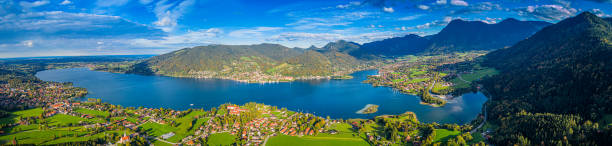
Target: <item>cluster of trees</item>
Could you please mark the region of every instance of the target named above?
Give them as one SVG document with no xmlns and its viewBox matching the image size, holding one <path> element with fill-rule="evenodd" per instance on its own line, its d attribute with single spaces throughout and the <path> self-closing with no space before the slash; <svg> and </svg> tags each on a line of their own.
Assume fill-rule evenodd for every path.
<svg viewBox="0 0 612 146">
<path fill-rule="evenodd" d="M 538 144 L 549 145 L 606 145 L 612 143 L 612 127 L 603 125 L 600 127 L 598 123 L 594 123 L 588 120 L 585 120 L 578 116 L 574 115 L 566 115 L 546 113 L 545 114 L 539 113 L 534 114 L 523 111 L 508 117 L 503 117 L 500 121 L 501 126 L 495 131 L 496 133 L 490 142 L 499 145 L 509 145 L 513 144 L 526 145 L 534 145 Z"/>
<path fill-rule="evenodd" d="M 426 103 L 438 105 L 442 106 L 446 104 L 446 100 L 435 97 L 432 96 L 429 91 L 429 88 L 425 87 L 424 87 L 419 94 L 420 98 L 421 96 L 421 101 L 422 101 Z"/>
</svg>

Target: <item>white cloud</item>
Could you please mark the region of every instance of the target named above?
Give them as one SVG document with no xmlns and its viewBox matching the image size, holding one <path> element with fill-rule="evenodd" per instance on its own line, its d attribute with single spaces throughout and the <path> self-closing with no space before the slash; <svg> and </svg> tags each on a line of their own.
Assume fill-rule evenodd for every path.
<svg viewBox="0 0 612 146">
<path fill-rule="evenodd" d="M 25 1 L 20 1 L 19 5 L 25 9 L 26 9 L 42 6 L 50 3 L 49 2 L 48 0 L 42 0 L 40 1 L 29 2 Z"/>
<path fill-rule="evenodd" d="M 419 5 L 416 7 L 422 10 L 428 10 L 430 7 L 426 5 Z"/>
<path fill-rule="evenodd" d="M 414 20 L 419 18 L 425 15 L 421 14 L 418 14 L 416 15 L 407 16 L 399 18 L 398 19 L 398 20 L 405 21 Z"/>
<path fill-rule="evenodd" d="M 443 5 L 447 4 L 447 0 L 438 0 L 434 3 L 439 5 Z"/>
<path fill-rule="evenodd" d="M 81 13 L 71 13 L 59 11 L 53 11 L 49 12 L 31 12 L 14 15 L 0 16 L 0 36 L 12 36 L 9 38 L 0 38 L 0 42 L 5 41 L 19 41 L 39 37 L 49 38 L 53 37 L 62 38 L 132 38 L 138 37 L 151 38 L 155 38 L 166 35 L 161 30 L 150 27 L 129 21 L 117 16 L 100 15 Z"/>
<path fill-rule="evenodd" d="M 602 10 L 598 9 L 593 9 L 589 11 L 593 12 L 592 13 L 599 17 L 612 17 L 612 15 L 604 13 Z"/>
<path fill-rule="evenodd" d="M 522 16 L 531 17 L 542 20 L 552 21 L 556 20 L 560 20 L 573 16 L 577 11 L 576 9 L 562 6 L 560 5 L 538 5 L 534 6 L 531 6 L 515 9 L 518 13 L 518 15 Z"/>
<path fill-rule="evenodd" d="M 311 45 L 317 45 L 321 46 L 330 42 L 341 40 L 354 41 L 352 42 L 362 43 L 394 37 L 401 36 L 406 34 L 406 32 L 394 32 L 390 31 L 378 32 L 368 32 L 362 33 L 356 32 L 352 32 L 352 30 L 340 30 L 336 31 L 332 31 L 328 33 L 317 33 L 295 32 L 291 32 L 283 33 L 271 37 L 265 40 L 282 43 L 290 46 L 303 47 L 307 47 Z"/>
<path fill-rule="evenodd" d="M 468 6 L 468 3 L 462 0 L 451 0 L 450 3 L 451 5 L 460 6 Z"/>
<path fill-rule="evenodd" d="M 105 7 L 122 6 L 126 4 L 126 3 L 130 1 L 128 0 L 97 0 L 96 3 L 97 6 L 104 7 Z"/>
<path fill-rule="evenodd" d="M 502 20 L 502 18 L 491 18 L 487 17 L 483 19 L 480 19 L 480 21 L 481 21 L 488 24 L 494 24 L 498 22 L 500 20 Z"/>
<path fill-rule="evenodd" d="M 498 4 L 493 3 L 489 2 L 483 2 L 473 5 L 471 5 L 468 7 L 454 11 L 451 12 L 451 14 L 456 15 L 464 14 L 477 13 L 495 10 L 502 10 L 503 8 Z"/>
<path fill-rule="evenodd" d="M 195 2 L 195 0 L 185 0 L 179 3 L 180 2 L 174 2 L 168 3 L 167 0 L 163 0 L 158 2 L 157 1 L 155 8 L 154 7 L 154 12 L 158 20 L 153 23 L 154 24 L 159 27 L 166 32 L 173 31 L 174 29 L 178 24 L 177 20 L 184 15 Z"/>
<path fill-rule="evenodd" d="M 60 5 L 67 5 L 72 3 L 72 2 L 68 0 L 65 0 L 61 2 Z"/>
<path fill-rule="evenodd" d="M 298 30 L 313 29 L 318 27 L 322 27 L 341 26 L 345 26 L 351 24 L 351 22 L 344 22 L 337 19 L 332 19 L 314 18 L 303 18 L 293 23 L 285 24 L 288 26 L 294 26 L 293 28 Z"/>
<path fill-rule="evenodd" d="M 159 48 L 159 47 L 166 48 L 175 48 L 190 47 L 215 43 L 215 42 L 211 41 L 215 38 L 220 37 L 221 34 L 223 34 L 223 30 L 216 28 L 211 28 L 207 29 L 203 29 L 195 31 L 189 31 L 186 33 L 178 35 L 173 35 L 165 37 L 161 39 L 135 39 L 129 40 L 130 45 L 135 46 Z"/>
<path fill-rule="evenodd" d="M 266 32 L 273 31 L 283 29 L 279 27 L 254 27 L 256 28 L 245 29 L 241 29 L 233 31 L 229 33 L 229 36 L 233 37 L 242 38 L 261 37 L 265 31 Z"/>
<path fill-rule="evenodd" d="M 393 13 L 394 11 L 395 10 L 391 7 L 383 7 L 383 11 L 389 13 Z"/>
<path fill-rule="evenodd" d="M 33 40 L 26 40 L 22 42 L 22 45 L 28 47 L 33 47 L 34 43 Z"/>
<path fill-rule="evenodd" d="M 347 4 L 341 5 L 337 5 L 336 8 L 344 9 L 349 8 L 354 6 L 358 6 L 361 5 L 361 2 L 357 1 L 353 1 L 355 2 L 350 2 Z"/>
</svg>

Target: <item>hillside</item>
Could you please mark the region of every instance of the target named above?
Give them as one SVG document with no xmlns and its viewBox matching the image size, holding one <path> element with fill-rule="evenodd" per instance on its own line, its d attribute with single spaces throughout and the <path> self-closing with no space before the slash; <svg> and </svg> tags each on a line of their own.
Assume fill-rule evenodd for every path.
<svg viewBox="0 0 612 146">
<path fill-rule="evenodd" d="M 290 48 L 276 44 L 259 44 L 257 45 L 218 45 L 202 46 L 183 49 L 157 56 L 151 58 L 133 66 L 130 73 L 153 74 L 182 77 L 209 78 L 220 78 L 254 82 L 281 81 L 292 80 L 298 78 L 325 77 L 343 72 L 347 73 L 361 66 L 361 62 L 349 55 L 333 50 L 321 52 L 296 48 Z"/>
<path fill-rule="evenodd" d="M 534 143 L 540 143 L 553 144 L 564 140 L 574 144 L 588 144 L 589 138 L 610 134 L 610 128 L 603 132 L 589 121 L 596 121 L 612 111 L 612 67 L 612 42 L 612 28 L 609 19 L 605 20 L 590 13 L 586 12 L 545 28 L 538 32 L 528 39 L 524 40 L 509 48 L 497 50 L 485 56 L 483 65 L 498 69 L 501 73 L 488 79 L 484 79 L 482 83 L 491 96 L 491 103 L 487 106 L 489 119 L 501 126 L 496 132 L 493 142 L 502 145 L 523 140 L 530 140 Z M 554 113 L 552 114 L 529 114 L 531 113 Z M 573 116 L 564 116 L 569 113 Z M 537 125 L 534 121 L 540 121 Z M 604 139 L 599 139 L 601 143 Z"/>
<path fill-rule="evenodd" d="M 550 25 L 550 23 L 541 21 L 521 21 L 510 18 L 494 24 L 489 24 L 479 21 L 466 21 L 458 19 L 452 21 L 437 34 L 422 37 L 417 35 L 412 34 L 401 37 L 392 38 L 366 43 L 360 46 L 360 49 L 348 53 L 358 58 L 369 59 L 396 57 L 405 55 L 424 54 L 441 54 L 455 52 L 462 52 L 478 50 L 495 50 L 513 45 L 518 42 L 527 38 L 544 27 Z"/>
<path fill-rule="evenodd" d="M 437 34 L 430 36 L 431 44 L 427 47 L 427 51 L 436 53 L 455 52 L 459 52 L 473 50 L 493 50 L 511 46 L 518 42 L 527 38 L 544 27 L 551 24 L 547 22 L 537 21 L 521 21 L 511 18 L 510 18 L 494 24 L 489 24 L 479 21 L 466 21 L 458 19 L 452 21 L 443 29 Z"/>
</svg>

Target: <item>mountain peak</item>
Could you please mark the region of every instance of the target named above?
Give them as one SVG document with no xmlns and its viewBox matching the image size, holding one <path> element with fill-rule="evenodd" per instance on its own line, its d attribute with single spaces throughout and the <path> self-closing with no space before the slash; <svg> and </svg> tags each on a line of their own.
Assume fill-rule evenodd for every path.
<svg viewBox="0 0 612 146">
<path fill-rule="evenodd" d="M 510 23 L 519 22 L 521 21 L 514 18 L 508 18 L 506 19 L 505 19 L 498 23 Z"/>
</svg>

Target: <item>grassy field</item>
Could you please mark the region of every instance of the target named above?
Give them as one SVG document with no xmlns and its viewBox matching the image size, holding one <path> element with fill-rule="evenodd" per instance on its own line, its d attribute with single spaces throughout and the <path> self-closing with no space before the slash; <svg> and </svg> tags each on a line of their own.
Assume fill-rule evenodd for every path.
<svg viewBox="0 0 612 146">
<path fill-rule="evenodd" d="M 0 136 L 0 141 L 5 144 L 10 143 L 14 139 L 16 139 L 18 144 L 25 144 L 46 145 L 50 145 L 68 142 L 85 141 L 98 138 L 104 138 L 104 133 L 100 133 L 90 136 L 86 136 L 87 132 L 81 132 L 78 127 L 73 127 L 73 129 L 65 128 L 48 130 L 40 131 L 30 131 L 18 133 L 10 135 Z M 123 134 L 123 131 L 108 131 L 105 133 L 110 133 Z"/>
<path fill-rule="evenodd" d="M 102 111 L 86 109 L 82 108 L 77 108 L 75 111 L 82 114 L 88 114 L 94 116 L 96 116 L 107 117 L 110 113 L 106 111 Z"/>
<path fill-rule="evenodd" d="M 31 117 L 40 116 L 43 112 L 42 108 L 35 108 L 33 109 L 24 110 L 13 112 L 12 111 L 11 116 L 3 118 L 0 119 L 0 123 L 2 124 L 6 124 L 13 123 L 17 121 L 19 117 Z"/>
<path fill-rule="evenodd" d="M 350 138 L 331 135 L 306 136 L 301 137 L 281 135 L 279 136 L 272 137 L 268 140 L 267 145 L 272 146 L 311 146 L 315 145 L 320 146 L 318 145 L 329 146 L 365 146 L 370 145 L 365 141 L 358 137 Z"/>
<path fill-rule="evenodd" d="M 477 70 L 470 74 L 461 74 L 461 77 L 466 81 L 461 80 L 458 78 L 454 78 L 454 79 L 450 81 L 455 84 L 455 88 L 467 88 L 469 87 L 469 83 L 467 83 L 464 81 L 470 82 L 481 79 L 482 78 L 486 76 L 490 76 L 493 75 L 498 74 L 498 71 L 494 69 L 490 68 L 486 68 L 488 69 Z"/>
<path fill-rule="evenodd" d="M 167 124 L 160 124 L 151 122 L 141 125 L 142 129 L 146 131 L 152 136 L 157 137 L 170 132 L 174 132 L 176 134 L 166 140 L 172 142 L 177 142 L 189 135 L 193 135 L 196 129 L 198 128 L 208 120 L 208 118 L 202 118 L 198 119 L 192 124 L 195 116 L 202 115 L 205 113 L 203 112 L 194 110 L 190 113 L 180 118 L 172 119 L 178 124 L 174 127 Z"/>
<path fill-rule="evenodd" d="M 176 128 L 168 125 L 159 124 L 157 123 L 150 122 L 142 125 L 140 127 L 150 135 L 156 137 L 160 136 L 167 133 L 176 131 Z"/>
<path fill-rule="evenodd" d="M 434 142 L 444 142 L 451 138 L 455 137 L 460 134 L 460 131 L 452 131 L 445 129 L 435 129 L 435 134 Z"/>
<path fill-rule="evenodd" d="M 213 146 L 224 146 L 231 145 L 233 142 L 237 137 L 228 133 L 214 133 L 216 134 L 211 134 L 208 139 L 207 144 Z"/>
<path fill-rule="evenodd" d="M 360 137 L 352 131 L 352 126 L 346 123 L 338 123 L 332 124 L 329 128 L 337 131 L 339 133 L 334 135 L 325 133 L 321 133 L 315 136 L 302 136 L 302 137 L 282 135 L 273 137 L 270 137 L 267 144 L 272 146 L 281 145 L 301 146 L 312 145 L 351 145 L 349 146 L 356 145 L 370 145 Z"/>
<path fill-rule="evenodd" d="M 56 114 L 56 115 L 46 118 L 46 119 L 50 126 L 62 126 L 75 125 L 79 124 L 80 121 L 85 122 L 89 122 L 102 123 L 106 122 L 103 119 L 97 118 L 88 119 L 75 116 L 68 115 L 62 114 Z"/>
</svg>

